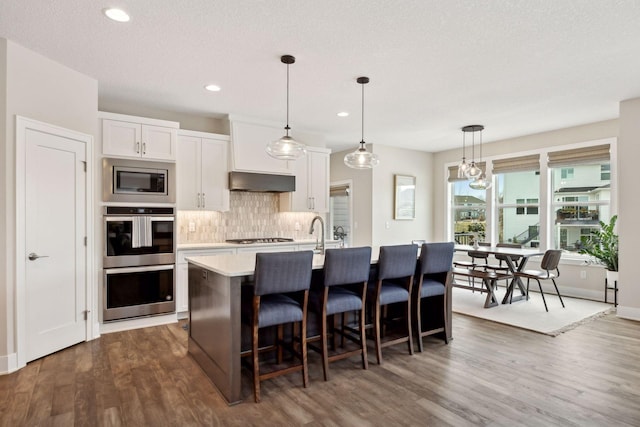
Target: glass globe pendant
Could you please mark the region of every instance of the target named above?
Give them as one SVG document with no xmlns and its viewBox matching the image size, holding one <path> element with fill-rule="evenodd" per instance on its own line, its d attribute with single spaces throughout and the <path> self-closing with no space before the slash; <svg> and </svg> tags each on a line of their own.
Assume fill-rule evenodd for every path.
<svg viewBox="0 0 640 427">
<path fill-rule="evenodd" d="M 485 173 L 481 173 L 481 175 L 477 178 L 471 182 L 469 184 L 470 188 L 477 190 L 485 190 L 491 188 L 492 184 L 486 177 Z"/>
<path fill-rule="evenodd" d="M 267 144 L 266 151 L 271 157 L 282 160 L 295 160 L 307 154 L 305 145 L 294 140 L 289 134 L 290 127 L 289 126 L 289 65 L 295 63 L 295 57 L 288 55 L 283 55 L 281 58 L 281 62 L 287 65 L 286 117 L 285 136 L 278 139 Z"/>
<path fill-rule="evenodd" d="M 351 168 L 358 169 L 371 169 L 379 164 L 379 157 L 374 153 L 368 152 L 365 145 L 364 136 L 364 85 L 369 82 L 369 77 L 360 77 L 355 81 L 362 85 L 362 136 L 359 148 L 353 152 L 345 155 L 344 160 L 345 165 Z"/>
</svg>

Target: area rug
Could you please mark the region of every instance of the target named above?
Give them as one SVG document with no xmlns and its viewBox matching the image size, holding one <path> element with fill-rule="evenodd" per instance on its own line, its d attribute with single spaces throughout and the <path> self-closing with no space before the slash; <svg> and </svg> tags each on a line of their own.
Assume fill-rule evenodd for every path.
<svg viewBox="0 0 640 427">
<path fill-rule="evenodd" d="M 523 300 L 490 308 L 483 308 L 486 294 L 458 288 L 453 288 L 452 305 L 453 312 L 480 318 L 521 328 L 552 336 L 556 336 L 579 325 L 613 311 L 613 305 L 582 299 L 563 297 L 566 308 L 563 308 L 557 296 L 545 293 L 549 312 L 545 311 L 541 295 L 531 291 L 529 301 Z M 496 293 L 500 303 L 505 293 L 505 288 L 500 288 Z"/>
</svg>

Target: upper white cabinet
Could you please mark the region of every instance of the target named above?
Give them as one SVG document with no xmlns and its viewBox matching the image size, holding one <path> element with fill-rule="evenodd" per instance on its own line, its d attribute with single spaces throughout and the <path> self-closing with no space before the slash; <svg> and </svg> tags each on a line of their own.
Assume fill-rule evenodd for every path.
<svg viewBox="0 0 640 427">
<path fill-rule="evenodd" d="M 177 162 L 177 207 L 181 210 L 229 211 L 228 168 L 228 136 L 208 133 L 181 130 L 178 135 Z"/>
<path fill-rule="evenodd" d="M 317 147 L 307 147 L 307 156 L 291 162 L 295 172 L 296 182 L 296 191 L 289 193 L 282 193 L 280 196 L 280 211 L 309 211 L 321 213 L 325 213 L 329 211 L 330 161 L 330 150 Z"/>
<path fill-rule="evenodd" d="M 289 162 L 273 158 L 268 155 L 265 150 L 266 145 L 271 141 L 276 140 L 283 136 L 285 132 L 283 128 L 266 125 L 247 122 L 230 117 L 232 147 L 231 164 L 232 170 L 237 171 L 253 172 L 277 174 L 285 174 L 289 175 L 293 173 L 292 167 Z"/>
<path fill-rule="evenodd" d="M 104 156 L 117 157 L 139 158 L 153 160 L 163 160 L 174 161 L 176 157 L 176 145 L 179 123 L 110 113 L 99 113 L 102 120 L 102 150 Z"/>
</svg>

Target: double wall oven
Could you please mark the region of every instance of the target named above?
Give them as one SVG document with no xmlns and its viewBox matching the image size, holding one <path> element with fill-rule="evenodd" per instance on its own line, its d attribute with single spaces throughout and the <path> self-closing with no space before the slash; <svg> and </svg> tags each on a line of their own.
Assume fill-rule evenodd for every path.
<svg viewBox="0 0 640 427">
<path fill-rule="evenodd" d="M 103 265 L 104 269 L 103 304 L 103 320 L 107 321 L 172 312 L 175 312 L 175 257 L 176 237 L 175 212 L 173 207 L 142 207 L 104 206 L 104 248 Z"/>
</svg>

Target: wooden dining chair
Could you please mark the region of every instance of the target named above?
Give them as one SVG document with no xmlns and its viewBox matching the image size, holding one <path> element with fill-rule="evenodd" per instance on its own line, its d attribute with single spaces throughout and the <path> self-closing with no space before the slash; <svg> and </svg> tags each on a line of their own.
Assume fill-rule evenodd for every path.
<svg viewBox="0 0 640 427">
<path fill-rule="evenodd" d="M 378 270 L 376 280 L 369 282 L 367 298 L 373 310 L 372 326 L 374 330 L 374 336 L 377 360 L 378 364 L 382 364 L 382 348 L 404 342 L 408 343 L 409 353 L 413 354 L 413 344 L 411 320 L 411 301 L 413 281 L 416 268 L 418 246 L 413 244 L 406 245 L 381 246 L 378 263 Z M 406 315 L 407 335 L 388 340 L 383 343 L 381 339 L 381 329 L 382 323 L 381 308 L 396 303 L 406 304 Z"/>
<path fill-rule="evenodd" d="M 487 270 L 485 268 L 488 264 L 488 258 L 489 254 L 485 252 L 481 251 L 474 250 L 470 250 L 466 253 L 472 260 L 463 260 L 453 261 L 453 266 L 459 268 L 472 269 L 478 269 Z M 475 286 L 475 279 L 470 276 L 467 276 L 467 280 L 474 293 Z M 490 247 L 492 243 L 486 242 L 478 242 L 478 246 L 483 246 Z M 483 262 L 478 262 L 475 260 L 480 260 Z"/>
<path fill-rule="evenodd" d="M 442 242 L 440 243 L 426 243 L 422 245 L 420 256 L 416 273 L 416 284 L 413 292 L 415 296 L 414 301 L 416 325 L 415 329 L 418 342 L 418 351 L 423 352 L 423 337 L 443 332 L 445 343 L 448 343 L 447 328 L 447 322 L 448 290 L 452 283 L 452 262 L 454 251 L 454 242 Z M 441 316 L 435 327 L 427 330 L 422 329 L 430 313 L 423 313 L 422 306 L 425 299 L 436 299 L 441 298 L 439 303 L 441 310 L 437 310 L 436 315 Z"/>
<path fill-rule="evenodd" d="M 494 256 L 499 263 L 500 264 L 487 264 L 484 269 L 493 271 L 497 273 L 508 274 L 512 274 L 507 263 L 507 259 L 508 257 L 517 269 L 520 257 L 512 255 L 496 254 Z M 521 249 L 523 245 L 515 243 L 497 243 L 496 247 L 512 248 L 516 248 Z M 514 276 L 509 276 L 511 277 L 506 277 L 506 286 L 509 287 L 509 280 Z M 497 288 L 497 281 L 495 281 L 495 288 Z"/>
<path fill-rule="evenodd" d="M 249 353 L 253 360 L 254 399 L 256 403 L 260 401 L 260 385 L 261 381 L 296 371 L 302 371 L 304 388 L 308 386 L 307 349 L 306 335 L 307 331 L 307 310 L 309 290 L 311 282 L 313 251 L 298 251 L 296 252 L 257 253 L 252 297 L 250 307 L 243 307 L 243 321 L 251 325 L 252 337 L 252 345 Z M 259 353 L 277 349 L 278 363 L 282 363 L 282 347 L 286 347 L 300 359 L 301 363 L 264 373 L 260 373 Z M 289 323 L 300 323 L 299 351 L 294 350 L 292 343 L 285 343 L 283 339 L 282 325 Z M 276 325 L 278 329 L 275 344 L 259 348 L 259 330 Z"/>
<path fill-rule="evenodd" d="M 319 338 L 322 342 L 320 351 L 322 356 L 324 380 L 327 381 L 329 376 L 329 362 L 343 359 L 357 354 L 361 354 L 363 370 L 368 368 L 365 321 L 366 294 L 371 264 L 371 247 L 358 247 L 339 249 L 327 249 L 325 253 L 322 288 L 317 291 L 312 291 L 310 295 L 310 308 L 321 316 L 321 334 Z M 360 345 L 358 349 L 343 351 L 329 356 L 328 351 L 328 339 L 331 334 L 335 339 L 336 333 Z M 356 311 L 359 327 L 355 329 L 345 325 L 345 316 L 343 315 L 340 327 L 336 327 L 333 317 L 338 314 L 343 314 Z M 309 342 L 317 340 L 313 337 Z M 309 348 L 316 349 L 311 344 Z"/>
<path fill-rule="evenodd" d="M 562 252 L 561 250 L 547 250 L 545 253 L 541 262 L 541 270 L 525 270 L 521 272 L 516 272 L 515 275 L 522 278 L 527 278 L 526 296 L 528 300 L 529 292 L 529 282 L 531 278 L 537 281 L 546 311 L 548 312 L 548 309 L 543 290 L 542 291 L 541 280 L 551 280 L 554 286 L 563 308 L 565 307 L 562 297 L 558 289 L 555 279 L 561 275 L 558 267 Z M 555 273 L 551 272 L 555 269 Z"/>
</svg>

